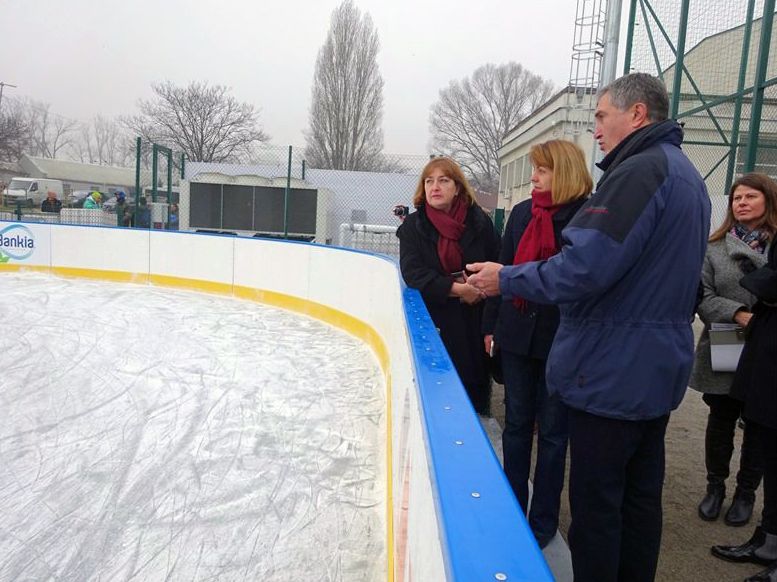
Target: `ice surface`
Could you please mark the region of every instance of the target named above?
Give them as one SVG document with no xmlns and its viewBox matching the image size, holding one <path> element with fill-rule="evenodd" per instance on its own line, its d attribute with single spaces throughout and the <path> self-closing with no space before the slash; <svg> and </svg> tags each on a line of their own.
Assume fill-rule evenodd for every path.
<svg viewBox="0 0 777 582">
<path fill-rule="evenodd" d="M 386 570 L 384 388 L 375 358 L 363 343 L 319 321 L 242 300 L 145 286 L 72 280 L 25 273 L 0 276 L 0 580 L 161 580 L 342 581 L 384 580 Z"/>
</svg>

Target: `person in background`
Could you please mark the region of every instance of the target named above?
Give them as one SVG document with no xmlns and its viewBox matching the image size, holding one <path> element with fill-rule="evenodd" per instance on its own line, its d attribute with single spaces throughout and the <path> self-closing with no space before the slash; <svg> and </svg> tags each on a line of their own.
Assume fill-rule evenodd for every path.
<svg viewBox="0 0 777 582">
<path fill-rule="evenodd" d="M 179 209 L 178 204 L 172 203 L 169 208 L 167 230 L 179 230 Z"/>
<path fill-rule="evenodd" d="M 560 305 L 561 318 L 548 359 L 546 378 L 550 394 L 558 394 L 569 410 L 571 523 L 569 538 L 575 582 L 647 582 L 655 579 L 662 531 L 662 492 L 665 469 L 665 434 L 670 412 L 683 400 L 692 366 L 694 345 L 691 325 L 709 230 L 711 203 L 702 178 L 682 150 L 683 129 L 668 117 L 669 99 L 663 81 L 642 72 L 624 76 L 599 90 L 594 135 L 606 157 L 597 165 L 604 171 L 595 191 L 563 231 L 563 249 L 550 259 L 510 266 L 484 263 L 466 265 L 473 273 L 467 283 L 486 294 Z"/>
<path fill-rule="evenodd" d="M 409 215 L 409 207 L 404 205 L 395 205 L 392 210 L 393 215 L 397 217 L 401 221 L 399 222 L 404 222 L 405 218 Z"/>
<path fill-rule="evenodd" d="M 49 190 L 47 193 L 47 197 L 43 201 L 41 205 L 41 211 L 47 213 L 60 213 L 62 206 L 62 202 L 58 200 L 54 191 Z"/>
<path fill-rule="evenodd" d="M 711 551 L 714 556 L 728 561 L 754 563 L 768 566 L 764 570 L 748 578 L 744 582 L 777 582 L 777 244 L 772 240 L 769 250 L 767 264 L 743 277 L 741 285 L 758 298 L 748 325 L 745 344 L 734 378 L 730 394 L 732 398 L 742 401 L 742 415 L 746 423 L 746 430 L 751 431 L 760 444 L 763 463 L 763 496 L 764 500 L 761 523 L 755 530 L 749 541 L 737 546 L 712 546 Z M 770 215 L 773 220 L 775 209 L 772 205 Z"/>
<path fill-rule="evenodd" d="M 733 373 L 712 370 L 710 336 L 710 328 L 713 323 L 736 323 L 745 328 L 749 323 L 756 297 L 738 284 L 742 276 L 765 265 L 768 249 L 777 233 L 777 184 L 764 174 L 751 173 L 736 179 L 729 192 L 727 213 L 723 223 L 710 237 L 701 274 L 702 298 L 697 309 L 704 326 L 696 351 L 690 386 L 704 394 L 703 399 L 709 408 L 705 439 L 705 462 L 707 473 L 707 492 L 698 507 L 698 514 L 705 521 L 718 519 L 726 493 L 726 480 L 734 447 L 735 428 L 742 411 L 742 402 L 729 396 Z M 723 519 L 727 525 L 742 526 L 748 523 L 752 514 L 756 492 L 762 477 L 762 462 L 757 440 L 745 426 L 733 501 Z"/>
<path fill-rule="evenodd" d="M 131 214 L 129 206 L 126 199 L 126 194 L 122 191 L 117 191 L 115 194 L 116 201 L 115 208 L 117 215 L 117 221 L 118 225 L 126 227 L 131 225 Z"/>
<path fill-rule="evenodd" d="M 100 209 L 101 196 L 100 192 L 94 191 L 89 194 L 84 201 L 83 208 L 86 209 Z"/>
<path fill-rule="evenodd" d="M 150 228 L 150 224 L 151 218 L 150 209 L 147 204 L 147 199 L 144 197 L 140 197 L 138 204 L 138 208 L 136 209 L 135 224 L 138 228 Z"/>
<path fill-rule="evenodd" d="M 419 290 L 431 317 L 476 411 L 482 415 L 490 415 L 490 379 L 487 356 L 483 349 L 482 322 L 483 294 L 465 283 L 464 265 L 468 262 L 498 259 L 499 238 L 490 219 L 476 202 L 473 191 L 458 164 L 448 158 L 436 158 L 429 161 L 423 170 L 413 198 L 414 212 L 410 213 L 396 231 L 400 246 L 400 265 L 402 276 L 408 286 Z"/>
<path fill-rule="evenodd" d="M 568 437 L 567 410 L 557 395 L 548 396 L 545 380 L 546 362 L 559 320 L 559 308 L 516 297 L 508 301 L 489 299 L 484 316 L 485 351 L 492 354 L 494 339 L 501 351 L 502 370 L 505 389 L 505 425 L 502 437 L 505 472 L 540 547 L 544 548 L 555 535 L 558 527 L 561 492 L 563 488 Z M 502 240 L 499 261 L 504 264 L 519 264 L 551 258 L 561 249 L 561 232 L 585 201 L 593 186 L 582 149 L 570 142 L 558 139 L 532 146 L 528 155 L 533 166 L 531 198 L 517 204 L 511 211 Z M 532 457 L 532 445 L 535 422 L 538 427 L 537 452 L 531 509 L 528 502 L 528 486 Z"/>
</svg>

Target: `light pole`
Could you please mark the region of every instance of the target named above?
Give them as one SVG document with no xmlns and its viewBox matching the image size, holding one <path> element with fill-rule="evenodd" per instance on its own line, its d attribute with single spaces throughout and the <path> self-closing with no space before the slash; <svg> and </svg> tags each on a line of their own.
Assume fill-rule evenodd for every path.
<svg viewBox="0 0 777 582">
<path fill-rule="evenodd" d="M 1 112 L 2 99 L 3 91 L 5 86 L 7 86 L 11 88 L 17 88 L 17 86 L 10 84 L 2 82 L 0 82 L 0 110 Z"/>
</svg>

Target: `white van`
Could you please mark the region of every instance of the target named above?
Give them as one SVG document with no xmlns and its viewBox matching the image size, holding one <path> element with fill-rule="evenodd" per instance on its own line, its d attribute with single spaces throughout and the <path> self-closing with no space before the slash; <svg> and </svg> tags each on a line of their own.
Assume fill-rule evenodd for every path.
<svg viewBox="0 0 777 582">
<path fill-rule="evenodd" d="M 58 199 L 62 201 L 63 191 L 63 183 L 59 180 L 21 177 L 14 177 L 3 192 L 4 200 L 7 205 L 14 205 L 19 201 L 28 206 L 39 206 L 46 197 L 48 191 L 52 191 L 56 193 Z"/>
</svg>

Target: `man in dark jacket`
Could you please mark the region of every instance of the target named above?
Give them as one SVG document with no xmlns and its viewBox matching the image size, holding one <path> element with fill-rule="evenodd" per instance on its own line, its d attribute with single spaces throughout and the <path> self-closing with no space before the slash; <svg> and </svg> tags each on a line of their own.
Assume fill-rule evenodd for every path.
<svg viewBox="0 0 777 582">
<path fill-rule="evenodd" d="M 661 498 L 664 475 L 664 438 L 670 411 L 679 406 L 685 392 L 693 359 L 692 316 L 709 229 L 710 201 L 702 178 L 681 150 L 682 130 L 676 122 L 668 119 L 668 96 L 663 83 L 648 74 L 636 73 L 622 77 L 600 91 L 594 135 L 605 155 L 599 166 L 604 172 L 594 193 L 563 231 L 564 248 L 550 260 L 505 267 L 493 263 L 467 265 L 475 273 L 468 282 L 489 295 L 501 294 L 505 301 L 517 296 L 540 303 L 558 303 L 562 317 L 547 364 L 547 382 L 550 393 L 558 393 L 570 409 L 570 500 L 572 520 L 569 536 L 575 582 L 651 581 L 655 577 L 662 527 Z"/>
<path fill-rule="evenodd" d="M 56 198 L 56 193 L 52 191 L 47 191 L 47 198 L 42 202 L 41 207 L 41 211 L 47 213 L 60 213 L 62 206 L 62 202 Z"/>
</svg>

